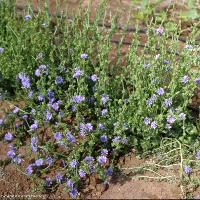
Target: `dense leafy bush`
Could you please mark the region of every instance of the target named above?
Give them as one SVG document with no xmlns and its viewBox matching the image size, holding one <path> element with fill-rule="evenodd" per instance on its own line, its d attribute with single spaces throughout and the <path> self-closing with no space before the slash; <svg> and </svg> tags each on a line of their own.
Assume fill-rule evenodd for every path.
<svg viewBox="0 0 200 200">
<path fill-rule="evenodd" d="M 5 89 L 5 79 L 9 82 L 16 95 L 24 100 L 25 106 L 16 106 L 6 119 L 1 119 L 2 135 L 10 146 L 7 156 L 14 162 L 20 166 L 22 171 L 27 175 L 44 179 L 43 185 L 50 188 L 61 183 L 67 183 L 67 187 L 72 197 L 76 197 L 78 184 L 85 181 L 87 176 L 93 173 L 97 173 L 107 182 L 113 170 L 113 162 L 118 154 L 127 152 L 129 148 L 145 151 L 158 147 L 162 138 L 167 137 L 176 138 L 190 143 L 198 137 L 198 131 L 187 108 L 194 91 L 198 83 L 198 74 L 193 71 L 193 67 L 199 64 L 196 47 L 191 38 L 185 48 L 178 50 L 178 26 L 171 33 L 153 24 L 147 28 L 148 45 L 138 53 L 140 46 L 137 32 L 133 34 L 134 38 L 131 46 L 126 55 L 126 62 L 122 63 L 122 57 L 120 53 L 120 43 L 117 47 L 118 57 L 114 64 L 110 62 L 109 55 L 112 50 L 111 39 L 116 30 L 114 19 L 111 18 L 112 25 L 110 30 L 100 29 L 97 24 L 103 14 L 104 9 L 100 7 L 93 22 L 89 22 L 89 12 L 80 11 L 72 21 L 56 18 L 54 25 L 47 13 L 42 11 L 35 15 L 29 9 L 23 17 L 16 15 L 14 4 L 7 4 L 6 1 L 1 1 L 0 14 L 0 56 L 2 83 L 1 87 Z M 21 155 L 18 150 L 22 144 L 29 149 L 27 154 Z M 14 128 L 8 132 L 6 128 L 13 124 Z M 170 42 L 167 38 L 169 34 L 174 34 Z"/>
</svg>

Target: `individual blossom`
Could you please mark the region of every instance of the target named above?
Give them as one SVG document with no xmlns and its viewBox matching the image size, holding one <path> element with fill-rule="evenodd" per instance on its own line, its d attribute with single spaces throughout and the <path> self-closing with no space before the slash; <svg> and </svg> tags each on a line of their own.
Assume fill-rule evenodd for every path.
<svg viewBox="0 0 200 200">
<path fill-rule="evenodd" d="M 32 174 L 33 172 L 33 167 L 32 166 L 34 165 L 31 164 L 27 166 L 29 167 L 26 168 L 25 174 L 28 175 Z"/>
<path fill-rule="evenodd" d="M 99 156 L 97 160 L 100 164 L 105 164 L 107 161 L 107 157 L 105 156 Z"/>
<path fill-rule="evenodd" d="M 80 177 L 83 178 L 86 176 L 86 172 L 82 169 L 80 169 L 79 172 L 78 172 Z"/>
<path fill-rule="evenodd" d="M 180 112 L 179 117 L 181 120 L 185 120 L 186 118 L 186 114 L 185 113 L 181 113 Z"/>
<path fill-rule="evenodd" d="M 28 96 L 30 99 L 33 95 L 33 91 L 29 91 Z"/>
<path fill-rule="evenodd" d="M 21 118 L 25 120 L 29 117 L 28 116 L 27 114 L 24 114 L 20 117 L 23 117 Z"/>
<path fill-rule="evenodd" d="M 145 62 L 144 67 L 145 68 L 150 68 L 152 65 L 149 63 L 146 64 Z"/>
<path fill-rule="evenodd" d="M 145 116 L 144 123 L 147 125 L 149 125 L 151 122 L 150 118 L 146 117 Z"/>
<path fill-rule="evenodd" d="M 53 183 L 51 178 L 49 177 L 47 177 L 45 183 L 46 186 L 49 187 L 53 184 L 51 183 Z"/>
<path fill-rule="evenodd" d="M 155 57 L 156 61 L 157 60 L 160 58 L 160 54 L 157 54 Z"/>
<path fill-rule="evenodd" d="M 57 76 L 55 80 L 55 84 L 59 84 L 63 83 L 64 80 L 63 77 L 59 76 Z"/>
<path fill-rule="evenodd" d="M 102 135 L 100 138 L 101 142 L 107 142 L 108 140 L 108 139 L 107 135 Z"/>
<path fill-rule="evenodd" d="M 0 53 L 1 55 L 4 51 L 4 48 L 0 47 Z"/>
<path fill-rule="evenodd" d="M 162 95 L 164 94 L 164 89 L 162 88 L 160 88 L 156 90 L 156 93 L 161 96 Z"/>
<path fill-rule="evenodd" d="M 21 157 L 17 156 L 13 158 L 13 162 L 14 162 L 19 165 L 20 165 L 22 161 Z"/>
<path fill-rule="evenodd" d="M 48 109 L 46 112 L 46 121 L 50 121 L 52 118 L 52 114 Z"/>
<path fill-rule="evenodd" d="M 56 132 L 54 135 L 54 137 L 57 141 L 58 140 L 62 139 L 62 134 L 60 132 Z"/>
<path fill-rule="evenodd" d="M 78 192 L 76 188 L 73 188 L 69 193 L 71 197 L 72 198 L 76 198 L 78 194 Z"/>
<path fill-rule="evenodd" d="M 52 102 L 55 100 L 55 94 L 53 90 L 48 90 L 46 95 L 49 101 Z"/>
<path fill-rule="evenodd" d="M 58 183 L 62 183 L 61 182 L 63 178 L 63 175 L 59 173 L 57 173 L 55 177 L 55 178 Z"/>
<path fill-rule="evenodd" d="M 165 128 L 167 129 L 171 129 L 172 128 L 171 124 L 166 124 Z"/>
<path fill-rule="evenodd" d="M 122 138 L 121 140 L 123 144 L 127 144 L 128 140 L 126 138 Z"/>
<path fill-rule="evenodd" d="M 110 176 L 113 174 L 113 170 L 110 166 L 106 171 L 106 173 L 109 177 Z"/>
<path fill-rule="evenodd" d="M 74 168 L 76 167 L 78 163 L 77 164 L 77 160 L 73 159 L 70 163 L 70 165 L 73 169 Z"/>
<path fill-rule="evenodd" d="M 35 74 L 35 76 L 39 77 L 41 74 L 41 73 L 40 69 L 36 69 Z"/>
<path fill-rule="evenodd" d="M 37 97 L 40 102 L 44 100 L 44 96 L 41 94 L 39 94 L 38 97 Z"/>
<path fill-rule="evenodd" d="M 96 82 L 98 78 L 96 74 L 92 74 L 94 75 L 91 75 L 90 79 L 95 82 Z"/>
<path fill-rule="evenodd" d="M 104 106 L 109 100 L 110 100 L 108 95 L 106 94 L 102 94 L 101 96 L 101 100 Z"/>
<path fill-rule="evenodd" d="M 91 156 L 86 156 L 85 159 L 84 159 L 87 164 L 90 164 L 93 160 L 94 162 L 94 158 Z"/>
<path fill-rule="evenodd" d="M 195 82 L 198 84 L 200 84 L 200 77 L 199 77 L 195 79 Z"/>
<path fill-rule="evenodd" d="M 25 88 L 30 88 L 30 79 L 27 75 L 23 73 L 19 73 L 18 76 L 18 77 L 21 81 L 22 86 Z"/>
<path fill-rule="evenodd" d="M 73 188 L 74 186 L 74 184 L 72 180 L 71 179 L 67 179 L 67 182 L 66 183 L 68 188 Z"/>
<path fill-rule="evenodd" d="M 121 136 L 115 136 L 112 141 L 114 142 L 118 142 L 121 138 Z"/>
<path fill-rule="evenodd" d="M 171 115 L 167 116 L 167 122 L 170 124 L 174 123 L 176 121 L 176 117 Z"/>
<path fill-rule="evenodd" d="M 105 130 L 105 125 L 101 123 L 98 124 L 99 129 L 103 130 L 104 128 Z"/>
<path fill-rule="evenodd" d="M 190 44 L 186 44 L 184 48 L 188 49 L 192 49 L 194 47 Z"/>
<path fill-rule="evenodd" d="M 155 121 L 152 121 L 151 123 L 151 127 L 152 129 L 156 129 L 157 127 L 157 125 Z"/>
<path fill-rule="evenodd" d="M 8 141 L 10 141 L 14 138 L 13 137 L 12 133 L 9 132 L 5 134 L 4 139 Z"/>
<path fill-rule="evenodd" d="M 163 103 L 166 108 L 170 107 L 172 104 L 172 98 L 171 97 L 166 99 L 165 99 Z"/>
<path fill-rule="evenodd" d="M 170 64 L 170 61 L 169 60 L 165 60 L 164 59 L 163 64 L 168 65 Z"/>
<path fill-rule="evenodd" d="M 41 65 L 40 64 L 39 69 L 43 70 L 47 69 L 47 66 L 45 65 Z"/>
<path fill-rule="evenodd" d="M 185 167 L 184 165 L 184 171 L 187 175 L 188 174 L 192 172 L 192 168 L 186 165 Z"/>
<path fill-rule="evenodd" d="M 187 83 L 189 81 L 189 77 L 190 76 L 187 75 L 183 76 L 183 77 L 181 81 L 183 83 Z"/>
<path fill-rule="evenodd" d="M 27 15 L 23 18 L 27 21 L 30 20 L 32 18 L 31 15 Z"/>
<path fill-rule="evenodd" d="M 33 131 L 37 129 L 38 127 L 38 122 L 35 120 L 33 124 L 30 126 L 30 130 Z"/>
<path fill-rule="evenodd" d="M 146 100 L 147 107 L 148 106 L 150 106 L 156 101 L 157 97 L 154 93 L 148 100 Z"/>
<path fill-rule="evenodd" d="M 51 156 L 47 156 L 45 160 L 45 163 L 49 165 L 51 165 L 54 161 L 54 160 Z"/>
<path fill-rule="evenodd" d="M 0 125 L 3 125 L 4 121 L 3 119 L 0 119 Z"/>
<path fill-rule="evenodd" d="M 88 54 L 87 53 L 83 53 L 82 55 L 81 53 L 81 58 L 85 59 L 88 58 Z"/>
<path fill-rule="evenodd" d="M 164 32 L 164 28 L 160 26 L 160 28 L 159 26 L 156 30 L 156 32 L 158 35 L 162 35 Z"/>
<path fill-rule="evenodd" d="M 102 149 L 101 151 L 101 155 L 107 156 L 108 154 L 108 150 L 106 149 Z"/>
<path fill-rule="evenodd" d="M 76 103 L 80 103 L 84 101 L 85 101 L 85 97 L 81 95 L 76 95 L 72 97 L 73 102 Z"/>
<path fill-rule="evenodd" d="M 51 105 L 54 110 L 57 111 L 59 110 L 59 103 L 54 103 Z"/>
<path fill-rule="evenodd" d="M 90 132 L 93 130 L 93 125 L 91 123 L 87 123 L 86 125 L 85 123 L 85 127 L 89 133 Z"/>
<path fill-rule="evenodd" d="M 73 77 L 76 78 L 77 78 L 83 75 L 84 73 L 84 71 L 79 68 L 75 68 L 74 74 Z"/>
<path fill-rule="evenodd" d="M 7 155 L 8 157 L 13 159 L 15 157 L 16 153 L 16 151 L 12 149 L 13 150 L 9 150 L 7 153 Z"/>
<path fill-rule="evenodd" d="M 12 112 L 16 114 L 17 113 L 21 110 L 17 107 L 16 106 Z"/>
<path fill-rule="evenodd" d="M 102 117 L 103 116 L 107 114 L 108 110 L 107 109 L 103 109 L 101 112 Z"/>
<path fill-rule="evenodd" d="M 36 146 L 38 142 L 38 138 L 34 136 L 34 137 L 31 138 L 31 147 L 33 152 L 37 152 L 37 146 Z"/>
<path fill-rule="evenodd" d="M 200 159 L 200 150 L 198 150 L 196 154 L 196 158 L 199 159 Z"/>
<path fill-rule="evenodd" d="M 67 139 L 71 142 L 75 143 L 76 142 L 76 138 L 70 133 L 72 132 L 68 132 L 66 135 Z"/>
<path fill-rule="evenodd" d="M 39 160 L 38 158 L 35 162 L 35 165 L 38 166 L 38 167 L 43 165 L 44 160 L 41 158 Z"/>
</svg>

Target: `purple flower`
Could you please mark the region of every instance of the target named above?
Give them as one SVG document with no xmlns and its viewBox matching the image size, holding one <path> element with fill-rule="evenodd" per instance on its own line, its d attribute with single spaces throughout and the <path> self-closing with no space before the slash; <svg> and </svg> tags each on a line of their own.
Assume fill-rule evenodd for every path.
<svg viewBox="0 0 200 200">
<path fill-rule="evenodd" d="M 157 60 L 160 58 L 160 54 L 157 54 L 155 57 L 156 61 Z"/>
<path fill-rule="evenodd" d="M 0 119 L 0 124 L 1 126 L 4 122 L 4 120 L 2 119 Z"/>
<path fill-rule="evenodd" d="M 174 123 L 176 120 L 177 119 L 173 116 L 169 115 L 168 117 L 167 115 L 167 122 L 170 124 Z"/>
<path fill-rule="evenodd" d="M 197 150 L 196 157 L 198 159 L 200 159 L 200 149 L 198 152 Z"/>
<path fill-rule="evenodd" d="M 53 102 L 54 100 L 54 91 L 52 90 L 48 90 L 47 94 L 46 95 L 49 100 L 49 101 Z"/>
<path fill-rule="evenodd" d="M 55 177 L 56 181 L 59 183 L 62 181 L 63 177 L 63 175 L 59 173 L 57 173 Z"/>
<path fill-rule="evenodd" d="M 43 101 L 44 97 L 42 94 L 39 94 L 38 96 L 38 100 L 41 101 Z"/>
<path fill-rule="evenodd" d="M 33 95 L 33 91 L 29 91 L 28 96 L 30 99 Z"/>
<path fill-rule="evenodd" d="M 73 188 L 69 193 L 71 197 L 72 198 L 76 198 L 78 194 L 78 192 L 76 188 Z"/>
<path fill-rule="evenodd" d="M 165 60 L 164 59 L 163 64 L 168 65 L 171 63 L 167 60 Z"/>
<path fill-rule="evenodd" d="M 104 105 L 109 101 L 109 96 L 106 94 L 102 94 L 101 96 L 101 100 Z"/>
<path fill-rule="evenodd" d="M 73 188 L 74 184 L 72 180 L 68 179 L 66 183 L 69 188 Z"/>
<path fill-rule="evenodd" d="M 80 103 L 84 101 L 85 101 L 85 97 L 81 95 L 76 95 L 72 97 L 74 103 Z"/>
<path fill-rule="evenodd" d="M 7 156 L 10 158 L 14 158 L 14 157 L 16 154 L 15 150 L 10 150 L 7 152 Z"/>
<path fill-rule="evenodd" d="M 38 127 L 38 122 L 37 121 L 33 121 L 35 122 L 30 126 L 30 130 L 32 130 L 32 131 L 37 129 Z"/>
<path fill-rule="evenodd" d="M 156 33 L 159 35 L 162 35 L 164 32 L 164 28 L 163 27 L 159 27 L 156 29 Z"/>
<path fill-rule="evenodd" d="M 173 127 L 169 124 L 166 124 L 165 128 L 167 129 L 171 129 Z"/>
<path fill-rule="evenodd" d="M 39 159 L 35 161 L 36 166 L 38 166 L 38 167 L 43 165 L 43 161 L 44 162 L 42 158 Z"/>
<path fill-rule="evenodd" d="M 150 124 L 151 120 L 149 119 L 151 118 L 145 117 L 144 122 L 146 125 Z"/>
<path fill-rule="evenodd" d="M 52 181 L 50 177 L 49 177 L 47 178 L 46 179 L 46 183 L 45 183 L 47 187 L 50 187 L 52 185 Z"/>
<path fill-rule="evenodd" d="M 75 68 L 74 75 L 72 76 L 76 78 L 83 75 L 84 73 L 84 71 L 78 68 Z"/>
<path fill-rule="evenodd" d="M 165 99 L 163 103 L 164 103 L 165 107 L 167 108 L 172 105 L 172 98 L 169 98 Z"/>
<path fill-rule="evenodd" d="M 181 113 L 180 112 L 179 117 L 181 120 L 185 120 L 186 118 L 186 114 L 185 113 Z"/>
<path fill-rule="evenodd" d="M 108 140 L 108 139 L 107 135 L 102 135 L 100 138 L 101 142 L 107 142 Z"/>
<path fill-rule="evenodd" d="M 36 69 L 35 74 L 38 78 L 41 74 L 41 73 L 40 69 Z"/>
<path fill-rule="evenodd" d="M 47 156 L 45 160 L 45 163 L 49 165 L 51 165 L 54 161 L 54 160 L 51 156 Z"/>
<path fill-rule="evenodd" d="M 15 112 L 15 114 L 19 112 L 21 110 L 17 107 L 15 107 L 13 111 L 14 114 Z"/>
<path fill-rule="evenodd" d="M 32 164 L 28 165 L 28 167 L 26 169 L 25 174 L 28 175 L 32 174 L 33 172 Z"/>
<path fill-rule="evenodd" d="M 63 83 L 64 80 L 61 76 L 57 76 L 55 80 L 55 84 L 59 84 Z"/>
<path fill-rule="evenodd" d="M 22 160 L 19 156 L 15 156 L 17 157 L 13 158 L 13 161 L 19 165 L 20 163 L 21 165 Z"/>
<path fill-rule="evenodd" d="M 99 123 L 98 127 L 100 127 L 98 128 L 102 130 L 105 129 L 105 125 L 101 123 Z"/>
<path fill-rule="evenodd" d="M 83 178 L 86 176 L 86 172 L 82 169 L 80 169 L 79 171 L 79 175 L 82 179 Z"/>
<path fill-rule="evenodd" d="M 88 54 L 84 53 L 82 55 L 81 53 L 81 58 L 85 59 L 88 58 Z"/>
<path fill-rule="evenodd" d="M 40 64 L 39 69 L 46 69 L 47 68 L 46 65 L 41 65 Z"/>
<path fill-rule="evenodd" d="M 151 122 L 151 127 L 152 129 L 156 129 L 157 127 L 157 125 L 155 121 Z"/>
<path fill-rule="evenodd" d="M 72 132 L 68 132 L 66 135 L 67 139 L 71 142 L 75 143 L 76 142 L 76 138 L 70 133 Z"/>
<path fill-rule="evenodd" d="M 9 132 L 5 134 L 4 139 L 8 141 L 10 141 L 14 138 L 13 137 L 12 133 Z"/>
<path fill-rule="evenodd" d="M 96 74 L 92 74 L 94 75 L 90 75 L 92 76 L 90 77 L 92 81 L 96 82 L 98 78 Z"/>
<path fill-rule="evenodd" d="M 85 126 L 87 130 L 87 131 L 91 132 L 93 129 L 93 125 L 91 123 L 87 123 L 86 125 L 85 123 Z"/>
<path fill-rule="evenodd" d="M 77 164 L 77 159 L 76 161 L 75 159 L 71 161 L 70 164 L 71 167 L 74 168 L 76 167 L 78 163 Z"/>
<path fill-rule="evenodd" d="M 145 68 L 150 68 L 152 65 L 150 63 L 146 64 L 145 62 L 144 67 Z"/>
<path fill-rule="evenodd" d="M 24 114 L 22 115 L 22 119 L 24 119 L 24 120 L 28 118 L 28 115 Z"/>
<path fill-rule="evenodd" d="M 146 103 L 149 107 L 150 106 L 156 101 L 157 97 L 154 93 L 147 101 L 146 99 Z"/>
<path fill-rule="evenodd" d="M 46 113 L 46 121 L 48 121 L 52 119 L 52 113 L 51 112 L 47 110 Z"/>
<path fill-rule="evenodd" d="M 93 160 L 94 162 L 94 158 L 91 156 L 86 156 L 85 159 L 84 159 L 87 164 L 90 164 Z"/>
<path fill-rule="evenodd" d="M 36 147 L 38 140 L 38 138 L 36 137 L 32 137 L 31 140 L 31 147 L 33 152 L 37 152 L 37 145 Z"/>
<path fill-rule="evenodd" d="M 103 116 L 107 114 L 108 110 L 107 109 L 103 109 L 101 112 L 102 117 Z"/>
<path fill-rule="evenodd" d="M 164 93 L 164 89 L 162 88 L 160 88 L 156 90 L 156 93 L 159 95 L 163 95 Z"/>
<path fill-rule="evenodd" d="M 198 84 L 200 84 L 200 77 L 199 77 L 195 79 L 195 82 Z"/>
<path fill-rule="evenodd" d="M 186 165 L 185 167 L 184 165 L 184 172 L 187 174 L 191 172 L 192 172 L 192 171 L 191 167 L 190 167 Z"/>
<path fill-rule="evenodd" d="M 107 157 L 105 156 L 99 156 L 98 159 L 97 159 L 100 164 L 103 164 L 107 162 Z"/>
<path fill-rule="evenodd" d="M 54 103 L 53 102 L 52 107 L 55 111 L 58 111 L 59 107 L 59 103 Z"/>
<path fill-rule="evenodd" d="M 117 136 L 115 137 L 114 137 L 112 141 L 114 142 L 118 142 L 121 138 L 121 136 Z"/>
<path fill-rule="evenodd" d="M 188 44 L 186 44 L 184 48 L 188 49 L 192 49 L 194 47 L 192 45 Z"/>
<path fill-rule="evenodd" d="M 106 149 L 102 149 L 101 151 L 101 155 L 107 156 L 108 154 L 108 150 Z"/>
<path fill-rule="evenodd" d="M 30 20 L 31 19 L 31 15 L 27 15 L 24 17 L 26 21 Z"/>
<path fill-rule="evenodd" d="M 113 171 L 114 170 L 110 167 L 106 170 L 106 174 L 110 176 L 111 174 L 112 176 Z"/>
<path fill-rule="evenodd" d="M 183 76 L 182 81 L 183 83 L 187 83 L 189 81 L 189 77 L 190 76 L 187 75 Z"/>
<path fill-rule="evenodd" d="M 54 137 L 56 140 L 60 140 L 62 138 L 62 134 L 60 132 L 56 132 L 54 135 Z"/>
<path fill-rule="evenodd" d="M 0 47 L 0 54 L 4 52 L 4 48 Z"/>
<path fill-rule="evenodd" d="M 22 84 L 24 88 L 30 88 L 30 81 L 29 77 L 25 74 L 23 73 L 19 73 L 18 76 L 21 81 Z"/>
</svg>

